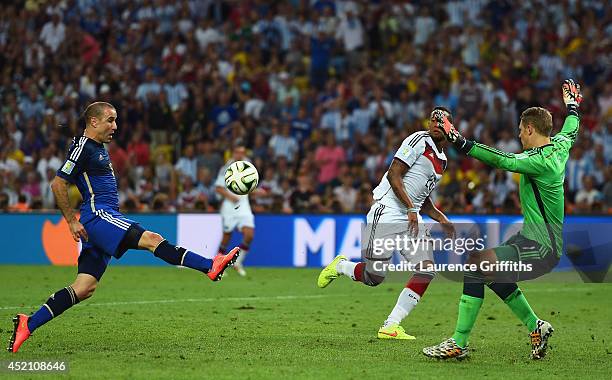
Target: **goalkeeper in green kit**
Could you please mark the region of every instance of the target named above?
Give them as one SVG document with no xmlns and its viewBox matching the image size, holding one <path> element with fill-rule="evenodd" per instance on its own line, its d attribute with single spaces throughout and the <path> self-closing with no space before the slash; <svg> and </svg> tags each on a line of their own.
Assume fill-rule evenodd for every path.
<svg viewBox="0 0 612 380">
<path fill-rule="evenodd" d="M 579 85 L 569 78 L 562 84 L 562 94 L 568 113 L 561 131 L 551 138 L 552 116 L 548 110 L 540 107 L 527 108 L 520 116 L 519 135 L 524 151 L 519 154 L 506 153 L 482 144 L 465 139 L 441 112 L 437 117 L 438 124 L 448 140 L 464 153 L 494 167 L 520 173 L 520 199 L 524 221 L 522 230 L 497 248 L 476 252 L 468 257 L 467 262 L 478 266 L 478 272 L 465 272 L 463 292 L 459 304 L 459 312 L 455 331 L 452 337 L 435 346 L 423 348 L 423 353 L 427 356 L 441 359 L 465 357 L 468 353 L 468 340 L 483 301 L 485 284 L 503 300 L 528 329 L 532 347 L 532 359 L 540 359 L 545 356 L 549 338 L 554 330 L 550 323 L 538 318 L 517 285 L 517 281 L 536 278 L 551 271 L 557 264 L 562 253 L 562 231 L 564 216 L 564 173 L 570 150 L 578 134 L 579 120 L 578 108 L 582 98 Z M 485 272 L 481 269 L 498 262 L 522 262 L 531 266 L 531 271 L 501 272 Z"/>
</svg>

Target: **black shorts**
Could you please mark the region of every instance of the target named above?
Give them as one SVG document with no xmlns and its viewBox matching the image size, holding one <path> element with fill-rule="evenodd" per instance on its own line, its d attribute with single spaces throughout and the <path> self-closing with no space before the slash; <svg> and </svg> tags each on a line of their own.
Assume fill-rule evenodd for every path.
<svg viewBox="0 0 612 380">
<path fill-rule="evenodd" d="M 503 277 L 509 281 L 518 281 L 534 279 L 550 272 L 559 263 L 559 257 L 548 247 L 536 241 L 529 239 L 519 233 L 510 238 L 500 246 L 494 249 L 498 262 L 503 261 L 518 263 L 523 263 L 532 270 L 524 270 L 503 272 L 507 275 Z"/>
</svg>

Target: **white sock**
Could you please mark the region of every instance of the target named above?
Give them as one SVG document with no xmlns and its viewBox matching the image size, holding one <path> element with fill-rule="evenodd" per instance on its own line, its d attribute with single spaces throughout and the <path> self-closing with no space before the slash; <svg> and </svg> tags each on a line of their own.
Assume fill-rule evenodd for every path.
<svg viewBox="0 0 612 380">
<path fill-rule="evenodd" d="M 419 301 L 421 297 L 415 292 L 411 289 L 405 287 L 400 294 L 398 298 L 397 302 L 384 324 L 386 326 L 392 324 L 400 324 L 404 318 L 406 318 Z"/>
<path fill-rule="evenodd" d="M 248 255 L 249 250 L 241 249 L 240 250 L 241 252 L 239 256 L 236 260 L 236 264 L 241 265 L 244 261 L 246 257 L 247 253 Z"/>
<path fill-rule="evenodd" d="M 355 279 L 354 271 L 357 264 L 357 263 L 349 261 L 350 260 L 342 260 L 337 263 L 336 268 L 339 274 L 340 274 L 351 277 L 354 281 Z"/>
</svg>

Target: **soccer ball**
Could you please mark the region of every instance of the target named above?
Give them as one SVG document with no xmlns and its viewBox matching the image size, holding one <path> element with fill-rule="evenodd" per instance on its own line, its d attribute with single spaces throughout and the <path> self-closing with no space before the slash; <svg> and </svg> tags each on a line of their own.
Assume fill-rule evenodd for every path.
<svg viewBox="0 0 612 380">
<path fill-rule="evenodd" d="M 245 161 L 236 161 L 229 165 L 225 172 L 225 183 L 227 188 L 232 192 L 238 195 L 244 195 L 253 191 L 257 186 L 259 179 L 258 171 L 252 163 Z"/>
</svg>

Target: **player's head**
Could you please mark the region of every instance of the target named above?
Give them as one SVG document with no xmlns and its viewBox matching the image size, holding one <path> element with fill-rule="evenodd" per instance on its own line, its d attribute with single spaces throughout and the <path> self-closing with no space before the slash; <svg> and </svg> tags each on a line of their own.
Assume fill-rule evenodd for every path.
<svg viewBox="0 0 612 380">
<path fill-rule="evenodd" d="M 242 139 L 238 139 L 234 142 L 232 152 L 232 158 L 236 161 L 244 160 L 246 156 L 246 147 L 243 140 Z"/>
<path fill-rule="evenodd" d="M 524 111 L 521 115 L 519 127 L 519 137 L 524 149 L 528 149 L 537 145 L 537 144 L 542 137 L 546 138 L 550 136 L 553 126 L 551 113 L 547 110 L 541 107 L 530 107 Z"/>
<path fill-rule="evenodd" d="M 104 102 L 94 102 L 87 107 L 84 112 L 83 115 L 86 125 L 86 132 L 88 132 L 92 138 L 101 143 L 109 143 L 112 139 L 113 134 L 117 129 L 116 118 L 117 120 L 117 112 L 112 104 Z"/>
<path fill-rule="evenodd" d="M 430 120 L 428 126 L 430 135 L 435 142 L 445 141 L 445 137 L 438 127 L 437 128 L 437 123 L 434 117 L 434 111 L 439 110 L 443 111 L 450 122 L 453 123 L 453 118 L 451 112 L 446 107 L 440 106 L 436 106 L 432 111 L 430 115 Z"/>
</svg>

